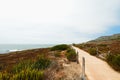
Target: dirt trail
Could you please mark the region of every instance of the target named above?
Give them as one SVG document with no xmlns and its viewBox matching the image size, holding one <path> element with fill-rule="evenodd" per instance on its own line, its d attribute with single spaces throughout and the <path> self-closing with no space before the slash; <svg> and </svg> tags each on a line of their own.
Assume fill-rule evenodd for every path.
<svg viewBox="0 0 120 80">
<path fill-rule="evenodd" d="M 85 57 L 86 64 L 85 62 L 86 67 L 86 71 L 85 71 L 87 76 L 89 80 L 120 80 L 120 73 L 119 73 L 115 71 L 105 62 L 95 57 L 90 55 L 86 52 L 82 50 L 81 50 L 78 48 L 73 46 L 73 47 L 79 54 L 78 53 L 79 57 L 79 61 L 81 62 L 82 57 Z"/>
</svg>

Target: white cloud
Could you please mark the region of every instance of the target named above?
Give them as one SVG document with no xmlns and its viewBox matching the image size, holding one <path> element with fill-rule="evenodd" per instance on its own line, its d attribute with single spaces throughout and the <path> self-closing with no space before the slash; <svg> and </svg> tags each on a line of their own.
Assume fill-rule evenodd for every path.
<svg viewBox="0 0 120 80">
<path fill-rule="evenodd" d="M 3 0 L 1 1 L 0 2 L 0 36 L 1 38 L 0 43 L 65 43 L 80 42 L 89 40 L 93 38 L 89 35 L 94 35 L 98 34 L 103 33 L 113 25 L 117 25 L 120 24 L 120 19 L 117 17 L 119 16 L 118 11 L 120 8 L 119 3 L 120 5 L 120 0 L 19 0 L 21 1 L 13 0 Z M 24 40 L 19 40 L 22 39 Z"/>
</svg>

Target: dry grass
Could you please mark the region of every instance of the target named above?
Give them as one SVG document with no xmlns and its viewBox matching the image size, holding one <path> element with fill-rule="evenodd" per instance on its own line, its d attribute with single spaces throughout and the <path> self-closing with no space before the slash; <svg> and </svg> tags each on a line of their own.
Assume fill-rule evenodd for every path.
<svg viewBox="0 0 120 80">
<path fill-rule="evenodd" d="M 23 60 L 23 61 L 26 60 L 32 59 L 33 60 L 39 55 L 43 54 L 47 55 L 49 51 L 49 49 L 43 49 L 45 48 L 41 49 L 38 49 L 28 50 L 16 52 L 9 53 L 7 54 L 0 54 L 0 65 L 4 67 L 1 68 L 2 72 L 4 70 L 9 71 L 12 67 L 14 65 L 18 63 Z"/>
<path fill-rule="evenodd" d="M 45 77 L 46 75 L 45 80 L 62 80 L 60 79 L 65 80 L 73 80 L 74 77 L 74 80 L 77 80 L 78 76 L 79 78 L 80 72 L 80 66 L 75 62 L 70 63 L 70 61 L 68 61 L 66 55 L 65 55 L 67 52 L 67 50 L 57 51 L 52 51 L 48 48 L 43 48 L 41 49 L 37 49 L 27 50 L 15 52 L 10 53 L 6 54 L 0 54 L 0 72 L 10 72 L 13 67 L 14 66 L 22 61 L 28 60 L 32 60 L 34 61 L 37 57 L 39 55 L 43 55 L 43 54 L 52 61 L 52 62 L 49 68 L 45 69 L 44 72 Z M 55 54 L 58 53 L 59 53 L 59 56 L 56 57 Z"/>
</svg>

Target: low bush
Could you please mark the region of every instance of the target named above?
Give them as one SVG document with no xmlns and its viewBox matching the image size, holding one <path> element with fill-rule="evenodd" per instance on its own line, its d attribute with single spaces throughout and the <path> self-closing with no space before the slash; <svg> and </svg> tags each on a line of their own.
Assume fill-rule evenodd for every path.
<svg viewBox="0 0 120 80">
<path fill-rule="evenodd" d="M 45 69 L 49 67 L 51 63 L 51 61 L 43 55 L 42 55 L 40 56 L 39 56 L 37 60 L 33 65 L 33 69 L 39 69 L 37 70 L 41 69 Z"/>
<path fill-rule="evenodd" d="M 23 70 L 18 73 L 14 74 L 6 73 L 8 72 L 0 73 L 0 80 L 44 80 L 44 72 L 42 71 L 37 70 L 33 69 L 34 70 L 28 69 L 24 70 Z"/>
<path fill-rule="evenodd" d="M 70 47 L 69 46 L 65 44 L 60 44 L 62 45 L 57 45 L 51 48 L 51 51 L 60 50 L 66 50 Z"/>
<path fill-rule="evenodd" d="M 68 49 L 66 55 L 66 56 L 69 61 L 76 61 L 76 55 L 77 57 L 75 50 L 73 49 Z"/>
<path fill-rule="evenodd" d="M 97 55 L 97 53 L 96 48 L 91 48 L 87 50 L 89 51 L 88 52 L 92 55 Z"/>
<path fill-rule="evenodd" d="M 22 61 L 14 66 L 12 70 L 12 73 L 18 73 L 23 70 L 25 70 L 29 68 L 29 69 L 33 69 L 32 68 L 34 62 L 30 60 L 25 60 L 27 61 Z"/>
<path fill-rule="evenodd" d="M 49 67 L 51 63 L 51 62 L 48 58 L 43 55 L 41 55 L 37 57 L 36 60 L 32 61 L 30 60 L 22 61 L 14 66 L 13 67 L 11 70 L 11 72 L 5 72 L 7 71 L 1 72 L 0 73 L 0 80 L 45 80 L 44 77 L 44 73 L 45 69 Z"/>
<path fill-rule="evenodd" d="M 112 62 L 115 66 L 120 67 L 120 55 L 116 55 L 116 57 L 115 55 Z"/>
<path fill-rule="evenodd" d="M 44 72 L 42 71 L 37 70 L 33 69 L 34 70 L 28 69 L 24 70 L 22 70 L 22 71 L 14 75 L 13 74 L 12 80 L 44 80 Z"/>
<path fill-rule="evenodd" d="M 107 63 L 108 62 L 112 62 L 112 61 L 114 57 L 114 55 L 110 54 L 106 56 Z"/>
<path fill-rule="evenodd" d="M 107 56 L 106 59 L 107 61 L 115 70 L 120 71 L 120 54 L 114 55 L 111 54 Z"/>
<path fill-rule="evenodd" d="M 37 70 L 42 69 L 46 69 L 48 66 L 49 68 L 49 66 L 51 62 L 50 60 L 43 55 L 41 55 L 37 57 L 36 61 L 26 60 L 28 61 L 22 61 L 13 67 L 12 72 L 13 73 L 19 73 L 20 71 L 28 69 L 28 68 L 32 70 L 33 69 L 39 69 Z"/>
</svg>

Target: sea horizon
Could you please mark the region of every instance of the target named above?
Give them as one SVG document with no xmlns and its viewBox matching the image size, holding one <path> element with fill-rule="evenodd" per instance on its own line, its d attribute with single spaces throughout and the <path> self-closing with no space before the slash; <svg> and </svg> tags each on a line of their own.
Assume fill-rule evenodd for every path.
<svg viewBox="0 0 120 80">
<path fill-rule="evenodd" d="M 57 44 L 0 44 L 0 54 L 3 54 L 11 52 L 19 51 L 33 49 L 42 48 L 46 48 L 51 47 Z"/>
</svg>

